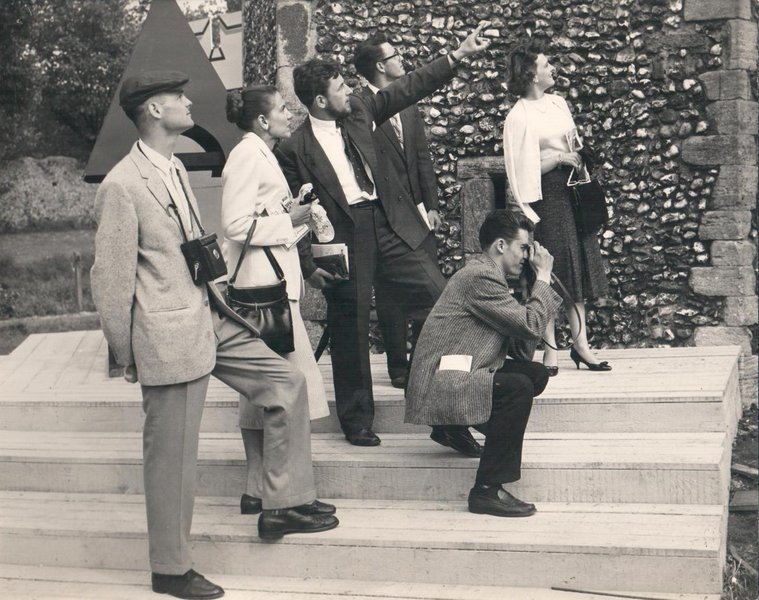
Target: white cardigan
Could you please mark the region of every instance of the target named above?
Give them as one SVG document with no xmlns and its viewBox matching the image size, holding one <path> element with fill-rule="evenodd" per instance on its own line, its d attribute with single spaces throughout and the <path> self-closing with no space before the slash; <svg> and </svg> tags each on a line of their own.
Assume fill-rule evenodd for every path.
<svg viewBox="0 0 759 600">
<path fill-rule="evenodd" d="M 508 180 L 509 186 L 516 201 L 526 216 L 536 223 L 540 220 L 529 204 L 542 200 L 541 177 L 541 165 L 539 139 L 530 125 L 525 100 L 519 99 L 509 112 L 504 122 L 503 137 L 503 147 L 506 173 Z M 564 98 L 554 94 L 546 94 L 550 101 L 567 113 L 571 120 L 571 113 Z"/>
<path fill-rule="evenodd" d="M 237 286 L 255 286 L 276 283 L 277 279 L 262 247 L 269 245 L 286 278 L 288 299 L 299 300 L 302 288 L 302 278 L 296 245 L 288 249 L 284 246 L 295 238 L 289 214 L 283 214 L 261 217 L 264 209 L 272 210 L 280 205 L 283 200 L 292 197 L 286 180 L 273 154 L 262 140 L 254 133 L 248 132 L 230 153 L 222 174 L 222 225 L 224 236 L 222 251 L 228 267 L 228 278 L 232 276 L 249 229 L 255 220 L 257 225 L 236 282 Z"/>
</svg>

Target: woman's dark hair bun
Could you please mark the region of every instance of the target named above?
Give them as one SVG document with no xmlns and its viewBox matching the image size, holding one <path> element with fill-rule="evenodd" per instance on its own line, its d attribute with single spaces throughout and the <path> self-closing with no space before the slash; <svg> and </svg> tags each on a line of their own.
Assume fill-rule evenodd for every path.
<svg viewBox="0 0 759 600">
<path fill-rule="evenodd" d="M 536 61 L 538 56 L 543 51 L 535 41 L 530 41 L 516 47 L 510 54 L 510 60 L 509 79 L 507 85 L 510 92 L 515 95 L 521 97 L 527 93 L 534 78 L 536 71 Z"/>
<path fill-rule="evenodd" d="M 226 117 L 229 122 L 237 125 L 241 122 L 243 111 L 243 100 L 241 90 L 238 89 L 228 92 L 226 99 Z"/>
</svg>

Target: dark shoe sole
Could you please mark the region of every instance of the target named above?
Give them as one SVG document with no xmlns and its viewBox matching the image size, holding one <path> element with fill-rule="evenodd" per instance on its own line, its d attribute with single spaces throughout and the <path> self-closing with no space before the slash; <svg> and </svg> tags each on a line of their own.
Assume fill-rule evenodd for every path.
<svg viewBox="0 0 759 600">
<path fill-rule="evenodd" d="M 298 533 L 315 533 L 327 531 L 335 528 L 339 525 L 339 521 L 336 517 L 334 521 L 318 527 L 306 529 L 296 528 L 290 528 L 264 532 L 259 530 L 259 538 L 266 540 L 272 540 L 281 539 L 284 535 Z"/>
<path fill-rule="evenodd" d="M 221 598 L 226 594 L 223 590 L 219 593 L 214 594 L 210 595 L 182 595 L 168 591 L 152 588 L 152 592 L 160 594 L 167 594 L 177 598 L 180 598 L 186 600 L 212 600 Z"/>
<path fill-rule="evenodd" d="M 538 511 L 534 508 L 530 511 L 514 511 L 514 512 L 496 509 L 490 509 L 483 507 L 472 507 L 470 504 L 469 509 L 469 513 L 480 514 L 484 514 L 501 517 L 528 517 L 533 515 Z"/>
<path fill-rule="evenodd" d="M 365 438 L 355 439 L 357 438 L 351 439 L 346 436 L 346 440 L 352 445 L 357 446 L 367 447 L 378 446 L 382 443 L 380 438 L 373 439 Z"/>
</svg>

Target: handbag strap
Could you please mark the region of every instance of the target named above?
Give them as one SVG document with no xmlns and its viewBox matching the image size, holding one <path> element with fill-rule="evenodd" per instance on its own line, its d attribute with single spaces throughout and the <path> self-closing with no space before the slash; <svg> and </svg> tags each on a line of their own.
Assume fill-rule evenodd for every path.
<svg viewBox="0 0 759 600">
<path fill-rule="evenodd" d="M 242 250 L 232 277 L 228 281 L 228 285 L 234 285 L 240 268 L 249 247 L 255 229 L 257 225 L 257 219 L 253 221 L 253 222 L 249 230 Z M 280 281 L 284 281 L 284 274 L 282 269 L 268 246 L 263 246 L 263 249 L 273 269 L 275 274 Z"/>
</svg>

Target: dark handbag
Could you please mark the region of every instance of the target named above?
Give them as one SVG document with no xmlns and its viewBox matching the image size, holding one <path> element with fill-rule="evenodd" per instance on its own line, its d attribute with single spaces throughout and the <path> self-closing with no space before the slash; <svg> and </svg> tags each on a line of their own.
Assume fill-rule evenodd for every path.
<svg viewBox="0 0 759 600">
<path fill-rule="evenodd" d="M 279 281 L 275 284 L 255 287 L 235 287 L 234 284 L 251 240 L 256 224 L 255 220 L 249 231 L 234 272 L 228 283 L 226 294 L 227 303 L 234 311 L 260 332 L 260 337 L 270 349 L 280 354 L 294 352 L 293 326 L 292 318 L 284 274 L 269 247 L 264 245 L 263 249 Z"/>
<path fill-rule="evenodd" d="M 609 217 L 604 193 L 600 185 L 595 179 L 591 179 L 589 182 L 575 185 L 570 187 L 572 195 L 572 206 L 577 229 L 582 233 L 588 233 L 597 232 L 599 228 L 608 222 Z"/>
</svg>

